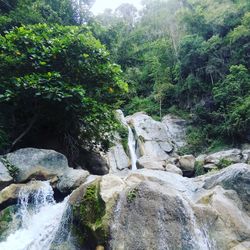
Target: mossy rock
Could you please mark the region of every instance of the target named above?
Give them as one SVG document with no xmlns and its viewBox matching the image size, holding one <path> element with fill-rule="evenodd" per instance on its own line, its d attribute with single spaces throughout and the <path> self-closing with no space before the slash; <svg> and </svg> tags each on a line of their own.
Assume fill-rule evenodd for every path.
<svg viewBox="0 0 250 250">
<path fill-rule="evenodd" d="M 73 236 L 77 242 L 80 248 L 85 247 L 95 248 L 98 245 L 106 245 L 108 237 L 108 223 L 106 223 L 105 214 L 106 216 L 106 204 L 102 199 L 100 195 L 100 181 L 95 181 L 86 187 L 83 193 L 81 198 L 73 205 L 73 226 L 72 230 Z"/>
<path fill-rule="evenodd" d="M 13 214 L 14 214 L 16 210 L 16 206 L 11 206 L 6 208 L 0 212 L 0 241 L 2 241 L 6 239 L 8 233 L 9 227 L 10 229 L 10 224 L 13 220 Z"/>
</svg>

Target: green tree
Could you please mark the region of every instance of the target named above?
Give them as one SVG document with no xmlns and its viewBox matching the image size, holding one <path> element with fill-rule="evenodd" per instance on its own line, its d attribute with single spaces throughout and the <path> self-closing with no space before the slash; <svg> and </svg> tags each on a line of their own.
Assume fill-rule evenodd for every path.
<svg viewBox="0 0 250 250">
<path fill-rule="evenodd" d="M 31 26 L 23 26 L 15 29 L 0 38 L 0 109 L 1 115 L 4 119 L 4 124 L 12 143 L 11 148 L 16 148 L 23 140 L 24 145 L 36 141 L 42 135 L 58 139 L 63 146 L 68 150 L 68 155 L 76 153 L 75 149 L 82 146 L 89 147 L 99 144 L 107 148 L 111 132 L 115 129 L 116 125 L 112 111 L 120 94 L 127 91 L 127 86 L 120 78 L 121 72 L 120 67 L 110 62 L 109 54 L 99 41 L 94 38 L 86 26 L 79 27 L 39 24 Z"/>
</svg>

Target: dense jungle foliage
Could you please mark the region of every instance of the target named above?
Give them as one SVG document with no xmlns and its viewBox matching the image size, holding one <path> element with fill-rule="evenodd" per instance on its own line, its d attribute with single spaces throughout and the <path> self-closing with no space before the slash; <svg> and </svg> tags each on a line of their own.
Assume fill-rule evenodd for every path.
<svg viewBox="0 0 250 250">
<path fill-rule="evenodd" d="M 53 148 L 55 144 L 63 146 L 68 156 L 74 157 L 80 147 L 87 148 L 97 144 L 107 150 L 112 132 L 117 129 L 113 111 L 120 106 L 128 115 L 138 111 L 145 111 L 157 119 L 170 112 L 190 119 L 188 139 L 189 145 L 182 152 L 195 153 L 229 144 L 235 144 L 250 141 L 250 1 L 244 0 L 144 0 L 142 10 L 137 10 L 132 4 L 123 4 L 114 11 L 108 9 L 96 17 L 89 11 L 94 1 L 88 0 L 0 0 L 0 154 L 22 146 L 43 146 L 42 142 Z"/>
<path fill-rule="evenodd" d="M 129 97 L 125 102 L 125 111 L 129 114 L 141 110 L 159 118 L 169 112 L 189 118 L 192 123 L 189 131 L 188 140 L 190 145 L 183 152 L 188 151 L 194 153 L 200 152 L 207 149 L 211 150 L 227 144 L 235 144 L 250 141 L 250 101 L 250 2 L 246 0 L 171 0 L 167 1 L 157 0 L 143 1 L 143 9 L 139 13 L 132 5 L 126 4 L 122 5 L 114 13 L 109 10 L 97 17 L 99 24 L 96 33 L 101 41 L 107 45 L 115 61 L 120 64 L 125 73 L 125 78 L 130 87 Z"/>
</svg>

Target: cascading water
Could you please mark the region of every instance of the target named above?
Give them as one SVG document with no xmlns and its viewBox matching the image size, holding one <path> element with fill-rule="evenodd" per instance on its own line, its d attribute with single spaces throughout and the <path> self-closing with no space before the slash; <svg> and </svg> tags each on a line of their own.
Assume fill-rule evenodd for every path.
<svg viewBox="0 0 250 250">
<path fill-rule="evenodd" d="M 68 232 L 65 232 L 65 223 L 68 218 L 67 213 L 67 196 L 62 203 L 56 203 L 53 197 L 53 191 L 49 183 L 50 182 L 36 182 L 39 186 L 36 192 L 31 192 L 28 184 L 21 189 L 19 194 L 18 209 L 16 216 L 20 218 L 21 226 L 15 231 L 8 236 L 5 242 L 0 243 L 0 250 L 49 250 L 54 241 L 59 242 L 63 236 L 66 241 L 65 237 L 69 237 Z"/>
<path fill-rule="evenodd" d="M 127 127 L 128 131 L 128 142 L 129 154 L 130 154 L 132 170 L 136 170 L 137 168 L 136 164 L 137 160 L 136 151 L 136 143 L 133 132 L 131 128 L 127 122 L 124 116 L 122 111 L 121 110 L 117 110 L 117 113 L 121 122 Z"/>
<path fill-rule="evenodd" d="M 136 144 L 134 136 L 132 130 L 129 125 L 127 125 L 128 129 L 128 144 L 131 160 L 131 162 L 132 170 L 136 170 L 137 168 L 136 164 L 137 160 L 137 157 L 135 151 Z"/>
</svg>

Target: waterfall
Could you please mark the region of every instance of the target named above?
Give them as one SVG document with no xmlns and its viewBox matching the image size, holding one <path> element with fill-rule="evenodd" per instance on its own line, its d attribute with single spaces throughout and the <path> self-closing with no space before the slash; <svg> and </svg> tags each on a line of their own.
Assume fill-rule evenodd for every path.
<svg viewBox="0 0 250 250">
<path fill-rule="evenodd" d="M 65 224 L 68 217 L 66 216 L 67 212 L 67 196 L 62 203 L 56 203 L 53 197 L 53 191 L 49 183 L 50 182 L 35 182 L 39 184 L 37 190 L 32 192 L 30 191 L 29 184 L 25 185 L 19 192 L 18 209 L 16 216 L 20 219 L 21 223 L 20 227 L 9 235 L 5 241 L 0 243 L 0 250 L 49 250 L 53 244 L 54 240 L 56 243 L 60 242 L 60 238 L 67 237 L 68 232 L 65 232 Z"/>
<path fill-rule="evenodd" d="M 128 131 L 128 144 L 131 160 L 131 162 L 132 170 L 136 170 L 137 168 L 136 164 L 137 160 L 136 151 L 135 153 L 136 143 L 133 132 L 129 125 L 127 123 Z"/>
<path fill-rule="evenodd" d="M 122 111 L 120 110 L 118 110 L 116 111 L 119 119 L 124 126 L 127 127 L 128 131 L 128 145 L 129 151 L 131 162 L 131 164 L 132 170 L 136 170 L 137 168 L 136 164 L 137 160 L 136 151 L 136 143 L 133 132 L 131 128 L 127 122 Z"/>
</svg>

